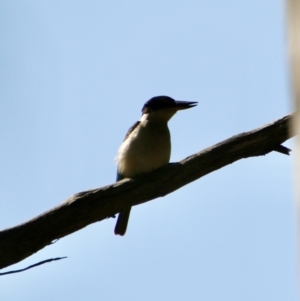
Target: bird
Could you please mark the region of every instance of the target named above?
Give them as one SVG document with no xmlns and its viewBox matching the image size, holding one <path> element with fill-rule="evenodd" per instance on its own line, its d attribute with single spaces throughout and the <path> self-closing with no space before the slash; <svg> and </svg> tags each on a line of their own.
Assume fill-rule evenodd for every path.
<svg viewBox="0 0 300 301">
<path fill-rule="evenodd" d="M 140 174 L 148 173 L 164 166 L 169 163 L 171 152 L 171 141 L 170 132 L 168 126 L 168 122 L 177 111 L 191 108 L 197 105 L 198 102 L 184 101 L 178 101 L 168 96 L 155 96 L 147 101 L 142 108 L 142 116 L 128 131 L 123 141 L 118 150 L 116 159 L 117 169 L 117 181 L 127 178 L 135 177 Z M 114 232 L 117 235 L 125 236 L 131 209 L 131 207 L 128 207 L 119 212 Z"/>
</svg>

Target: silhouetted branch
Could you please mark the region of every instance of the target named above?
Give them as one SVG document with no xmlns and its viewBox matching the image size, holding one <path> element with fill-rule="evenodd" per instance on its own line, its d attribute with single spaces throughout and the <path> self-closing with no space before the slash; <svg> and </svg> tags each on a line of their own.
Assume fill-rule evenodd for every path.
<svg viewBox="0 0 300 301">
<path fill-rule="evenodd" d="M 141 204 L 156 198 L 164 196 L 195 180 L 200 178 L 207 174 L 243 158 L 265 155 L 274 150 L 286 154 L 290 153 L 288 149 L 280 145 L 292 136 L 288 130 L 292 115 L 288 115 L 267 125 L 249 132 L 240 134 L 217 144 L 176 163 L 171 163 L 165 167 L 151 173 L 142 175 L 132 179 L 126 179 L 108 186 L 78 193 L 74 195 L 58 206 L 25 223 L 0 232 L 0 268 L 16 263 L 33 254 L 51 243 L 55 240 L 70 234 L 88 225 L 104 219 L 115 214 L 125 207 Z"/>
<path fill-rule="evenodd" d="M 22 272 L 27 270 L 44 264 L 47 263 L 54 261 L 56 261 L 67 258 L 68 257 L 56 257 L 58 258 L 53 258 L 45 260 L 42 261 L 35 264 L 29 266 L 25 268 L 17 270 L 13 270 L 1 273 L 0 272 L 0 276 Z"/>
</svg>

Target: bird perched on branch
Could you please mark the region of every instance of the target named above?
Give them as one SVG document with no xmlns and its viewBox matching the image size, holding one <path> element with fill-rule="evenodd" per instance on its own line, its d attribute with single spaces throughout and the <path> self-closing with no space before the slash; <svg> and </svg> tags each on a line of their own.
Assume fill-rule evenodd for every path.
<svg viewBox="0 0 300 301">
<path fill-rule="evenodd" d="M 117 168 L 117 181 L 125 178 L 129 178 L 144 173 L 148 173 L 166 165 L 169 163 L 171 151 L 171 143 L 170 134 L 168 126 L 168 122 L 177 111 L 191 108 L 197 105 L 197 102 L 181 101 L 177 101 L 167 96 L 158 96 L 152 98 L 145 103 L 142 109 L 142 117 L 131 127 L 126 135 L 124 140 L 120 147 L 116 158 Z M 124 235 L 126 231 L 130 213 L 131 207 L 124 209 L 119 213 L 114 233 L 117 235 Z"/>
</svg>

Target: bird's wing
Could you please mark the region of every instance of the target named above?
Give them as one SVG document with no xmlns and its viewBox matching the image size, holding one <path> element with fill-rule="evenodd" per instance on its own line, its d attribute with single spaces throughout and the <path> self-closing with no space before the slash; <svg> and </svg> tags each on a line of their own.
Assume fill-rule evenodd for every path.
<svg viewBox="0 0 300 301">
<path fill-rule="evenodd" d="M 132 126 L 131 126 L 126 134 L 124 140 L 122 141 L 125 141 L 134 130 L 134 129 L 138 128 L 137 127 L 140 123 L 140 121 L 135 122 Z M 117 171 L 117 174 L 116 181 L 120 181 L 120 180 L 124 179 L 124 176 Z"/>
<path fill-rule="evenodd" d="M 138 121 L 134 123 L 133 126 L 130 127 L 126 135 L 125 136 L 124 140 L 122 141 L 125 141 L 134 130 L 140 123 L 140 121 Z"/>
<path fill-rule="evenodd" d="M 120 171 L 117 171 L 117 174 L 116 181 L 119 181 L 125 178 L 124 177 L 123 175 L 118 172 Z"/>
</svg>

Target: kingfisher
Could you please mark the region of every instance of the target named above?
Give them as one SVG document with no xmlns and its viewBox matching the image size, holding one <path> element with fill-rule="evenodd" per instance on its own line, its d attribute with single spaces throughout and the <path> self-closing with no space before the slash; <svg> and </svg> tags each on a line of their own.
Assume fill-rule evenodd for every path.
<svg viewBox="0 0 300 301">
<path fill-rule="evenodd" d="M 171 143 L 170 132 L 168 126 L 168 122 L 177 111 L 191 108 L 197 105 L 197 102 L 183 101 L 177 101 L 170 97 L 166 96 L 156 96 L 147 101 L 142 108 L 142 116 L 128 131 L 123 142 L 119 148 L 116 159 L 117 167 L 117 181 L 153 171 L 166 165 L 169 163 L 171 152 Z M 130 213 L 131 207 L 124 209 L 119 213 L 114 231 L 116 235 L 124 235 L 126 231 Z"/>
</svg>

